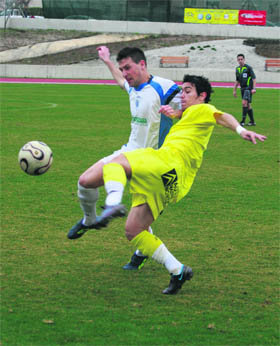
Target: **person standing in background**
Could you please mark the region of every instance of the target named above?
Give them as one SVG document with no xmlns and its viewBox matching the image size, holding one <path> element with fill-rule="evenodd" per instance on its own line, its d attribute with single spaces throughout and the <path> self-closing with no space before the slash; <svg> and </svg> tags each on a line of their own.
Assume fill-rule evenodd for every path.
<svg viewBox="0 0 280 346">
<path fill-rule="evenodd" d="M 237 54 L 237 60 L 239 65 L 236 69 L 236 81 L 234 85 L 233 95 L 236 97 L 236 91 L 239 84 L 241 89 L 242 103 L 242 119 L 240 123 L 241 126 L 245 126 L 246 116 L 248 113 L 250 120 L 247 126 L 255 126 L 256 124 L 254 120 L 253 110 L 251 105 L 252 101 L 252 96 L 256 91 L 256 77 L 252 67 L 245 63 L 245 58 L 244 54 Z"/>
</svg>

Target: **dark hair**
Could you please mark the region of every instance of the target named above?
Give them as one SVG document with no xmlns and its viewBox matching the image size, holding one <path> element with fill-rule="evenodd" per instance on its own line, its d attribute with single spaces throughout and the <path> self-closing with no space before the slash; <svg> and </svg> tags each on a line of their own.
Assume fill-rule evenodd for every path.
<svg viewBox="0 0 280 346">
<path fill-rule="evenodd" d="M 197 93 L 199 96 L 202 92 L 206 92 L 207 95 L 204 101 L 206 103 L 208 103 L 210 100 L 211 93 L 213 92 L 212 86 L 207 78 L 201 76 L 191 75 L 185 75 L 183 79 L 183 83 L 189 83 L 195 86 Z"/>
<path fill-rule="evenodd" d="M 144 60 L 147 66 L 146 58 L 144 53 L 140 48 L 134 47 L 126 47 L 119 51 L 119 52 L 117 56 L 117 60 L 118 62 L 123 59 L 126 58 L 130 57 L 135 63 L 139 63 L 142 60 Z"/>
<path fill-rule="evenodd" d="M 237 58 L 241 56 L 242 57 L 245 59 L 245 58 L 244 54 L 241 53 L 237 55 Z"/>
</svg>

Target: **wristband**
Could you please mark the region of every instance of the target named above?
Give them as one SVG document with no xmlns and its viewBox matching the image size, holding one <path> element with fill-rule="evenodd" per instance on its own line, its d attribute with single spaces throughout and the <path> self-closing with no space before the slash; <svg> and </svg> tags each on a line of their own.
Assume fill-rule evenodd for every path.
<svg viewBox="0 0 280 346">
<path fill-rule="evenodd" d="M 241 134 L 241 132 L 245 130 L 245 131 L 247 130 L 243 127 L 239 125 L 236 127 L 236 131 L 240 136 Z"/>
</svg>

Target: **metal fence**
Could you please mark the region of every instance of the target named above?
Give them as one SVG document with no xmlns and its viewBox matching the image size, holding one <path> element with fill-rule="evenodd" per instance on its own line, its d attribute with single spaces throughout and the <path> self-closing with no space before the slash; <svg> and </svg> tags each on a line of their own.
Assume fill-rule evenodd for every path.
<svg viewBox="0 0 280 346">
<path fill-rule="evenodd" d="M 280 26 L 280 0 L 190 0 L 42 0 L 44 18 L 60 18 L 83 19 L 115 20 L 128 21 L 170 22 L 179 23 L 184 22 L 184 8 L 202 8 L 225 9 L 235 9 L 258 10 L 267 11 L 267 26 Z"/>
</svg>

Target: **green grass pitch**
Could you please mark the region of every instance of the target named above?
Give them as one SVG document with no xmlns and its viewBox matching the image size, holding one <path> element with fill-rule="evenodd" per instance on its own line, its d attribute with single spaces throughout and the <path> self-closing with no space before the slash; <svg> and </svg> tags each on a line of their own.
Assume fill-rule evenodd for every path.
<svg viewBox="0 0 280 346">
<path fill-rule="evenodd" d="M 176 296 L 163 296 L 160 291 L 169 283 L 169 275 L 165 269 L 150 259 L 141 271 L 132 273 L 121 270 L 134 250 L 124 235 L 124 219 L 115 220 L 104 230 L 88 232 L 83 238 L 71 242 L 66 236 L 69 228 L 82 217 L 76 194 L 78 176 L 97 160 L 117 149 L 126 142 L 130 131 L 130 116 L 127 95 L 116 86 L 1 84 L 1 298 L 1 346 L 15 346 L 168 345 L 279 345 L 279 184 L 279 90 L 258 89 L 253 102 L 258 132 L 267 135 L 267 142 L 256 145 L 244 141 L 235 133 L 216 126 L 200 170 L 189 195 L 177 204 L 170 205 L 152 227 L 155 232 L 179 260 L 193 268 L 195 276 Z M 53 166 L 44 176 L 32 177 L 21 171 L 17 161 L 18 152 L 22 145 L 31 140 L 41 140 L 52 148 L 54 156 Z M 232 89 L 216 88 L 211 100 L 218 108 L 233 114 L 240 120 L 242 99 L 233 99 Z M 123 202 L 129 207 L 130 199 L 127 188 Z M 100 189 L 101 194 L 99 206 L 104 203 L 104 190 Z"/>
</svg>

